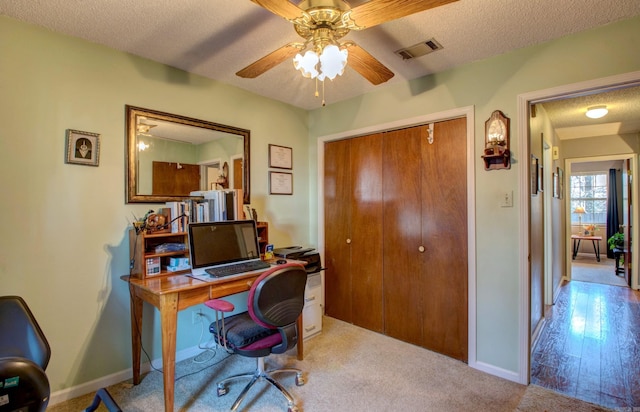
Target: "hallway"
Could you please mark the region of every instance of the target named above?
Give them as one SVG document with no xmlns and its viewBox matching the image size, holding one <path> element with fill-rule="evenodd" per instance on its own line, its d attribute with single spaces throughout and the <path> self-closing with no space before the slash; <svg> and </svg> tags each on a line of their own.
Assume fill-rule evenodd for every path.
<svg viewBox="0 0 640 412">
<path fill-rule="evenodd" d="M 531 383 L 583 400 L 611 408 L 630 407 L 640 407 L 640 292 L 623 287 L 579 281 L 563 282 L 556 304 L 547 309 L 546 324 L 532 352 L 531 365 Z"/>
<path fill-rule="evenodd" d="M 579 253 L 574 261 L 572 261 L 571 270 L 571 280 L 580 281 L 605 284 L 624 287 L 628 287 L 623 274 L 617 274 L 616 272 L 614 259 L 607 258 L 603 252 L 603 257 L 600 262 L 597 262 L 594 254 L 585 254 Z"/>
</svg>

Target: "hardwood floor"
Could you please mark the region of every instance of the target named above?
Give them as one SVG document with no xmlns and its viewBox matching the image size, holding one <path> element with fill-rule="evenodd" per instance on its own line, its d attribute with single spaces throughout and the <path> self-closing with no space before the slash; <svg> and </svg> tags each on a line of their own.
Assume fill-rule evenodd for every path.
<svg viewBox="0 0 640 412">
<path fill-rule="evenodd" d="M 623 287 L 577 281 L 562 284 L 556 304 L 549 309 L 546 319 L 546 325 L 540 336 L 532 353 L 531 364 L 531 383 L 556 391 L 565 395 L 611 408 L 630 407 L 640 407 L 640 292 Z"/>
</svg>

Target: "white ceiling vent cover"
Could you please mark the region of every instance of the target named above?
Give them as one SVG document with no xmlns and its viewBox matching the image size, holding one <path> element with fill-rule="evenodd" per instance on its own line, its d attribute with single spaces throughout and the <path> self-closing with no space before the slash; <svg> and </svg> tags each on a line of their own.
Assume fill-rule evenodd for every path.
<svg viewBox="0 0 640 412">
<path fill-rule="evenodd" d="M 431 39 L 421 42 L 412 46 L 395 51 L 396 54 L 400 56 L 404 60 L 406 60 L 425 55 L 444 48 L 444 47 L 433 38 Z"/>
</svg>

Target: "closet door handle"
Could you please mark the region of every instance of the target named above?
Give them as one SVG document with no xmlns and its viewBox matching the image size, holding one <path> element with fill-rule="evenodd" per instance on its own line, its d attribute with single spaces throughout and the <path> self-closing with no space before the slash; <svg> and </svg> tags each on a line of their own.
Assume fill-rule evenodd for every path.
<svg viewBox="0 0 640 412">
<path fill-rule="evenodd" d="M 424 253 L 425 251 L 425 247 L 423 246 L 419 246 L 418 250 L 420 253 Z"/>
<path fill-rule="evenodd" d="M 346 243 L 349 244 L 351 243 L 351 239 L 347 238 L 349 239 L 346 239 Z"/>
</svg>

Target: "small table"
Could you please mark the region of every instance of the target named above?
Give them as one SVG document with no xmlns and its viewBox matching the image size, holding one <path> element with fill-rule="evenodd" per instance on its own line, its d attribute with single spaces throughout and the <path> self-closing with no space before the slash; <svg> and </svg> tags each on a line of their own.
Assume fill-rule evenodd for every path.
<svg viewBox="0 0 640 412">
<path fill-rule="evenodd" d="M 600 254 L 599 245 L 602 238 L 601 236 L 595 236 L 575 235 L 571 235 L 571 239 L 573 240 L 573 249 L 572 260 L 576 260 L 575 259 L 577 255 L 581 240 L 590 240 L 592 241 L 597 261 L 600 262 Z"/>
</svg>

